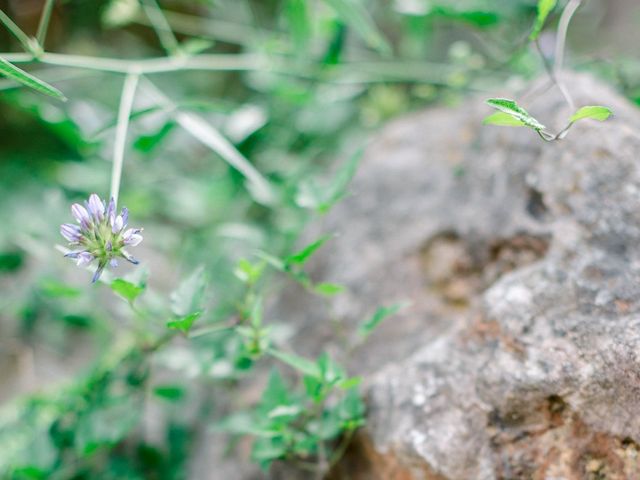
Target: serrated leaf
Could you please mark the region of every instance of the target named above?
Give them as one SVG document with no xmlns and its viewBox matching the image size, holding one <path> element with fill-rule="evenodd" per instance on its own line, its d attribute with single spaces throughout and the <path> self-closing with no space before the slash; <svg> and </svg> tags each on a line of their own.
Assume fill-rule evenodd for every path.
<svg viewBox="0 0 640 480">
<path fill-rule="evenodd" d="M 167 322 L 167 328 L 174 330 L 178 330 L 186 334 L 189 332 L 194 322 L 202 315 L 202 311 L 198 311 L 187 315 L 181 318 Z"/>
<path fill-rule="evenodd" d="M 532 31 L 529 38 L 532 41 L 536 40 L 540 34 L 548 17 L 551 12 L 555 7 L 557 3 L 557 0 L 538 0 L 537 12 L 538 11 L 536 20 Z"/>
<path fill-rule="evenodd" d="M 285 258 L 285 264 L 295 264 L 304 265 L 318 249 L 322 247 L 333 235 L 325 235 L 306 246 L 299 251 Z"/>
<path fill-rule="evenodd" d="M 0 74 L 17 81 L 22 84 L 39 92 L 63 101 L 67 100 L 63 93 L 54 87 L 26 72 L 0 57 Z"/>
<path fill-rule="evenodd" d="M 145 289 L 144 285 L 136 285 L 123 279 L 118 278 L 112 281 L 110 285 L 111 289 L 117 294 L 123 298 L 132 305 L 135 300 Z"/>
<path fill-rule="evenodd" d="M 612 110 L 607 107 L 601 106 L 586 106 L 581 108 L 571 117 L 570 122 L 573 123 L 580 120 L 589 118 L 600 121 L 605 121 L 613 114 Z"/>
<path fill-rule="evenodd" d="M 526 126 L 525 123 L 509 114 L 500 111 L 492 114 L 487 117 L 483 120 L 483 124 L 487 125 L 506 126 L 513 126 L 515 127 Z"/>
<path fill-rule="evenodd" d="M 390 316 L 394 315 L 409 304 L 404 303 L 400 303 L 389 306 L 383 306 L 378 308 L 371 317 L 365 320 L 358 328 L 358 334 L 364 338 L 368 337 L 380 324 L 384 320 Z"/>
<path fill-rule="evenodd" d="M 299 356 L 277 350 L 269 350 L 269 353 L 276 358 L 304 374 L 314 378 L 320 379 L 322 378 L 320 370 L 316 363 Z"/>
<path fill-rule="evenodd" d="M 486 101 L 488 105 L 521 121 L 524 125 L 532 128 L 537 131 L 544 130 L 545 126 L 543 125 L 528 113 L 525 109 L 521 107 L 513 100 L 500 98 L 493 98 Z"/>
<path fill-rule="evenodd" d="M 379 31 L 364 6 L 356 0 L 325 0 L 326 3 L 331 6 L 340 18 L 348 25 L 353 28 L 364 41 L 371 47 L 383 54 L 388 54 L 392 51 L 390 46 L 386 40 Z"/>
</svg>

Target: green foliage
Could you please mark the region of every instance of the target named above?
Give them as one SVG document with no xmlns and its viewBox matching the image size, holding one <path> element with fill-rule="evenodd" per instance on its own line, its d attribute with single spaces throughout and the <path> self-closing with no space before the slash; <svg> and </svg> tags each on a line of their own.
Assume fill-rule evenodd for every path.
<svg viewBox="0 0 640 480">
<path fill-rule="evenodd" d="M 529 37 L 530 40 L 533 41 L 537 40 L 544 26 L 548 16 L 553 10 L 557 4 L 557 0 L 538 0 L 537 12 L 538 11 L 536 20 L 532 31 Z"/>
<path fill-rule="evenodd" d="M 538 131 L 544 130 L 546 127 L 534 118 L 524 109 L 518 105 L 515 101 L 509 99 L 496 98 L 487 100 L 488 105 L 496 109 L 501 113 L 508 115 L 514 119 L 512 126 L 526 126 Z M 489 124 L 504 125 L 508 123 L 505 119 L 504 115 L 496 117 L 493 115 L 484 119 L 485 124 Z"/>
<path fill-rule="evenodd" d="M 358 333 L 362 338 L 366 338 L 387 318 L 396 314 L 407 306 L 407 304 L 400 303 L 392 305 L 379 307 L 371 317 L 362 322 L 358 329 Z"/>
<path fill-rule="evenodd" d="M 59 100 L 66 101 L 64 94 L 54 87 L 19 68 L 1 57 L 0 58 L 0 74 L 16 81 L 38 92 L 55 98 Z"/>
<path fill-rule="evenodd" d="M 544 66 L 524 44 L 534 6 L 531 0 L 431 0 L 427 2 L 370 0 L 284 0 L 241 2 L 226 0 L 187 2 L 109 0 L 102 2 L 55 2 L 55 16 L 40 11 L 35 16 L 19 2 L 9 2 L 9 14 L 30 29 L 40 22 L 35 39 L 0 11 L 0 21 L 11 33 L 0 38 L 5 79 L 0 82 L 0 212 L 1 328 L 20 359 L 25 352 L 36 361 L 34 372 L 61 371 L 65 380 L 37 376 L 38 394 L 29 393 L 17 367 L 4 369 L 0 423 L 0 478 L 97 478 L 177 480 L 187 478 L 190 458 L 199 448 L 191 432 L 215 425 L 253 440 L 252 458 L 266 469 L 273 461 L 284 461 L 321 475 L 338 462 L 356 429 L 365 423 L 365 409 L 358 388 L 363 379 L 347 374 L 349 353 L 403 306 L 383 298 L 356 330 L 336 326 L 336 335 L 346 348 L 310 358 L 297 341 L 302 318 L 273 318 L 274 299 L 295 281 L 328 307 L 346 287 L 307 272 L 309 262 L 321 249 L 331 256 L 331 232 L 296 250 L 300 231 L 316 215 L 324 215 L 348 195 L 368 138 L 388 119 L 427 106 L 464 104 L 468 92 L 493 90 L 496 85 L 519 84 L 540 74 Z M 146 230 L 139 259 L 152 275 L 148 284 L 143 267 L 122 266 L 105 274 L 102 286 L 89 290 L 54 245 L 62 242 L 57 231 L 71 204 L 94 192 L 107 196 L 115 149 L 124 161 L 119 201 Z M 636 60 L 618 58 L 586 67 L 608 77 L 631 99 L 640 99 L 640 71 Z M 498 102 L 488 124 L 531 127 L 546 139 L 562 138 L 548 132 L 513 101 Z M 608 118 L 607 107 L 583 107 L 570 121 Z M 534 41 L 553 12 L 551 2 L 540 2 Z M 141 421 L 155 413 L 152 439 Z M 571 45 L 593 40 L 576 29 Z M 260 401 L 247 394 L 267 384 Z M 123 93 L 131 94 L 131 108 L 121 108 Z M 54 84 L 70 97 L 66 103 L 50 100 L 62 96 Z M 131 73 L 140 73 L 139 82 L 131 82 Z M 52 364 L 43 370 L 41 357 Z"/>
<path fill-rule="evenodd" d="M 391 48 L 369 15 L 365 6 L 358 0 L 324 0 L 327 4 L 331 6 L 342 20 L 356 31 L 368 45 L 384 54 L 391 54 Z"/>
<path fill-rule="evenodd" d="M 600 106 L 586 106 L 580 108 L 570 119 L 571 123 L 584 119 L 592 119 L 600 121 L 604 121 L 608 119 L 613 113 L 608 107 Z"/>
<path fill-rule="evenodd" d="M 128 302 L 132 304 L 139 295 L 143 292 L 145 288 L 145 284 L 137 285 L 127 281 L 123 279 L 114 279 L 110 284 L 111 289 L 117 294 L 123 298 Z"/>
</svg>

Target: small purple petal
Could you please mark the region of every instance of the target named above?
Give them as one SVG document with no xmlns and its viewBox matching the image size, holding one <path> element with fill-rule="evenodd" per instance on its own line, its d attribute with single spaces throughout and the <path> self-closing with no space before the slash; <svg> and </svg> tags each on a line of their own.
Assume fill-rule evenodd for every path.
<svg viewBox="0 0 640 480">
<path fill-rule="evenodd" d="M 121 228 L 125 228 L 127 226 L 129 214 L 128 209 L 125 207 L 123 207 L 121 212 L 121 216 L 123 220 L 123 227 Z"/>
<path fill-rule="evenodd" d="M 115 233 L 119 233 L 123 228 L 124 224 L 123 217 L 120 215 L 113 217 L 111 219 L 112 232 Z"/>
<path fill-rule="evenodd" d="M 108 205 L 106 209 L 105 216 L 110 219 L 114 216 L 116 207 L 115 202 L 113 196 L 110 200 Z"/>
<path fill-rule="evenodd" d="M 121 250 L 121 254 L 125 259 L 131 263 L 136 265 L 139 264 L 139 261 L 137 260 L 127 252 L 125 250 Z"/>
<path fill-rule="evenodd" d="M 74 203 L 71 208 L 71 212 L 74 217 L 81 225 L 85 230 L 89 229 L 91 225 L 91 218 L 85 207 L 77 203 Z"/>
<path fill-rule="evenodd" d="M 80 241 L 81 237 L 81 232 L 80 228 L 76 225 L 70 224 L 63 224 L 60 228 L 60 232 L 62 236 L 70 242 L 74 243 Z"/>
<path fill-rule="evenodd" d="M 80 253 L 83 253 L 83 251 L 73 251 L 65 254 L 64 257 L 73 258 L 77 258 Z"/>
<path fill-rule="evenodd" d="M 104 218 L 105 209 L 104 204 L 98 195 L 94 193 L 90 195 L 87 205 L 89 213 L 90 213 L 97 223 L 101 223 Z"/>
<path fill-rule="evenodd" d="M 118 266 L 118 262 L 117 259 L 113 258 L 114 259 L 111 259 L 109 263 L 112 268 L 116 268 Z"/>
<path fill-rule="evenodd" d="M 92 281 L 92 283 L 95 283 L 100 277 L 106 265 L 106 263 L 100 263 L 96 271 L 93 276 Z"/>
<path fill-rule="evenodd" d="M 80 252 L 77 256 L 77 265 L 80 266 L 84 266 L 89 264 L 93 261 L 94 257 L 90 254 L 87 252 Z"/>
<path fill-rule="evenodd" d="M 142 231 L 142 229 L 129 229 L 124 232 L 123 237 L 122 237 L 125 245 L 132 246 L 137 246 L 143 240 L 143 236 L 138 233 Z"/>
<path fill-rule="evenodd" d="M 110 252 L 112 251 L 113 247 L 112 248 L 112 243 L 111 241 L 107 241 L 106 245 L 105 246 L 106 250 Z"/>
</svg>

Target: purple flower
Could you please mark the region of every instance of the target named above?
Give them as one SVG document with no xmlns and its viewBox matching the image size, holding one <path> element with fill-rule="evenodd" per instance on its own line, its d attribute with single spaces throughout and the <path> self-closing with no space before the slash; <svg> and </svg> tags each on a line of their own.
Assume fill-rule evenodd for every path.
<svg viewBox="0 0 640 480">
<path fill-rule="evenodd" d="M 79 243 L 82 237 L 81 230 L 78 226 L 71 224 L 62 224 L 60 228 L 60 232 L 65 239 L 69 242 L 75 244 Z"/>
<path fill-rule="evenodd" d="M 77 203 L 72 205 L 71 212 L 79 225 L 69 224 L 63 224 L 60 228 L 60 232 L 70 245 L 81 249 L 67 253 L 66 257 L 75 259 L 78 266 L 88 265 L 94 260 L 98 260 L 98 267 L 91 281 L 96 282 L 104 269 L 109 264 L 113 269 L 118 265 L 117 257 L 121 257 L 134 264 L 140 263 L 123 248 L 136 246 L 142 241 L 141 228 L 130 228 L 126 230 L 129 214 L 127 209 L 123 208 L 120 214 L 116 216 L 116 208 L 113 197 L 107 205 L 98 195 L 92 194 L 85 204 L 87 208 Z"/>
</svg>

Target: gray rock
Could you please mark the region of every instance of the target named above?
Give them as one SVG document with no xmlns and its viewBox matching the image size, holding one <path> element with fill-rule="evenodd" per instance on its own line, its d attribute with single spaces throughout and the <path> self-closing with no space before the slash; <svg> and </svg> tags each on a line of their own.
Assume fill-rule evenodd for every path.
<svg viewBox="0 0 640 480">
<path fill-rule="evenodd" d="M 457 109 L 428 110 L 391 123 L 370 146 L 352 187 L 353 194 L 338 206 L 317 230 L 338 232 L 339 236 L 315 261 L 317 278 L 344 283 L 350 290 L 332 304 L 332 323 L 313 300 L 292 289 L 275 310 L 288 318 L 304 318 L 299 347 L 311 352 L 330 337 L 337 321 L 347 331 L 381 304 L 410 299 L 412 306 L 384 323 L 367 344 L 355 352 L 351 367 L 363 373 L 376 372 L 368 386 L 369 424 L 341 466 L 334 473 L 337 478 L 389 479 L 604 478 L 640 478 L 640 352 L 640 113 L 609 88 L 587 76 L 570 75 L 566 79 L 578 105 L 604 104 L 614 109 L 616 118 L 601 124 L 589 120 L 575 126 L 565 140 L 547 145 L 530 130 L 480 126 L 489 110 L 478 100 Z M 550 92 L 530 108 L 532 115 L 559 129 L 571 114 L 558 96 Z"/>
</svg>

